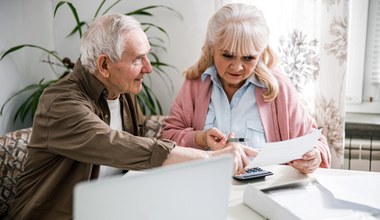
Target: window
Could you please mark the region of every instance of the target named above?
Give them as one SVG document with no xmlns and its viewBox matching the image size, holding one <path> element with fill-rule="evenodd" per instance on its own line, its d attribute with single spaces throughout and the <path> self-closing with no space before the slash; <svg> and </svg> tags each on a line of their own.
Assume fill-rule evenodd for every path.
<svg viewBox="0 0 380 220">
<path fill-rule="evenodd" d="M 347 73 L 346 96 L 346 112 L 359 113 L 371 113 L 380 114 L 380 0 L 352 0 L 350 3 L 350 13 L 348 45 L 348 58 Z"/>
</svg>

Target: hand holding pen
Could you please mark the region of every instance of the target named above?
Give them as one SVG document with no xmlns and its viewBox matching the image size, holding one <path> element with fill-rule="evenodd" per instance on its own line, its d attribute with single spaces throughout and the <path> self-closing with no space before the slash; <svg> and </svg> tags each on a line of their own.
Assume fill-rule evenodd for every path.
<svg viewBox="0 0 380 220">
<path fill-rule="evenodd" d="M 227 139 L 221 131 L 216 128 L 213 127 L 204 131 L 197 131 L 195 138 L 196 143 L 201 147 L 204 149 L 211 149 L 212 151 L 219 150 L 223 148 L 224 148 L 227 143 Z"/>
<path fill-rule="evenodd" d="M 232 138 L 228 138 L 227 141 L 230 142 L 247 142 L 250 140 L 247 138 L 236 138 L 230 137 Z"/>
<path fill-rule="evenodd" d="M 226 137 L 225 137 L 224 133 L 219 130 L 216 128 L 211 128 L 205 131 L 197 131 L 195 140 L 198 145 L 203 148 L 206 149 L 208 148 L 214 151 L 219 150 L 225 147 L 226 146 L 228 142 L 245 142 L 249 140 L 246 138 L 235 138 L 233 133 L 229 134 L 228 138 Z"/>
</svg>

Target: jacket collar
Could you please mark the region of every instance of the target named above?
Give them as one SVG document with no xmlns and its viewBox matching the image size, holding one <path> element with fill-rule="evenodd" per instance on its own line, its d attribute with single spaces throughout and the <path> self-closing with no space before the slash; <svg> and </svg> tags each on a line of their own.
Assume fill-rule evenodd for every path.
<svg viewBox="0 0 380 220">
<path fill-rule="evenodd" d="M 79 79 L 79 83 L 82 84 L 83 90 L 85 90 L 92 100 L 97 102 L 102 97 L 107 97 L 108 93 L 108 92 L 105 86 L 92 74 L 84 68 L 80 60 L 81 59 L 78 59 L 75 65 L 73 72 L 73 76 L 75 77 L 75 76 Z"/>
</svg>

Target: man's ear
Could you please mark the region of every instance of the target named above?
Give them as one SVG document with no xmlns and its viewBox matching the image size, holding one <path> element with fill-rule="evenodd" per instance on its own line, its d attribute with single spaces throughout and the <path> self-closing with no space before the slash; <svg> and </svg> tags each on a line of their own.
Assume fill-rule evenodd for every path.
<svg viewBox="0 0 380 220">
<path fill-rule="evenodd" d="M 106 78 L 110 77 L 109 76 L 108 65 L 107 60 L 107 56 L 103 54 L 101 54 L 97 59 L 97 64 L 98 70 L 100 74 L 101 75 Z"/>
</svg>

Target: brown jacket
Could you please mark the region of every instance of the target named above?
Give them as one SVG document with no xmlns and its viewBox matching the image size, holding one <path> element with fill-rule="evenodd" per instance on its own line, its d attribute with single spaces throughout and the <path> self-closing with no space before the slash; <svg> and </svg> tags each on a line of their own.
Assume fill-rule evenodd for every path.
<svg viewBox="0 0 380 220">
<path fill-rule="evenodd" d="M 11 219 L 55 219 L 72 219 L 72 210 L 73 188 L 78 182 L 97 178 L 99 171 L 99 165 L 106 165 L 128 170 L 140 170 L 160 166 L 166 158 L 171 149 L 175 147 L 174 142 L 149 138 L 141 137 L 144 126 L 144 118 L 138 106 L 136 96 L 129 94 L 120 95 L 124 131 L 113 130 L 109 127 L 110 115 L 105 97 L 107 92 L 103 84 L 88 72 L 84 70 L 79 60 L 73 72 L 55 84 L 46 89 L 40 99 L 38 107 L 35 115 L 31 140 L 29 146 L 28 160 L 25 169 L 18 182 L 15 202 L 11 208 L 10 215 Z"/>
</svg>

